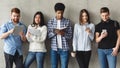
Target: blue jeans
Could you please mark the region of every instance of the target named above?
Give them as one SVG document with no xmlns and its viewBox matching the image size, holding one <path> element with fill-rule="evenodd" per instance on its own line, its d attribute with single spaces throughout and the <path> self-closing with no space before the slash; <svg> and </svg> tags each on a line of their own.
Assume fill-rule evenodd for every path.
<svg viewBox="0 0 120 68">
<path fill-rule="evenodd" d="M 101 68 L 116 68 L 117 56 L 112 56 L 112 51 L 114 50 L 110 49 L 98 49 L 98 55 L 100 63 Z"/>
<path fill-rule="evenodd" d="M 44 59 L 45 55 L 45 52 L 29 52 L 25 60 L 24 64 L 24 68 L 29 68 L 29 67 L 36 58 L 37 64 L 37 68 L 43 68 Z"/>
<path fill-rule="evenodd" d="M 58 49 L 58 51 L 51 50 L 51 60 L 52 68 L 58 68 L 58 62 L 59 58 L 61 62 L 61 68 L 68 68 L 69 54 L 69 52 L 67 51 L 63 51 L 62 49 Z"/>
</svg>

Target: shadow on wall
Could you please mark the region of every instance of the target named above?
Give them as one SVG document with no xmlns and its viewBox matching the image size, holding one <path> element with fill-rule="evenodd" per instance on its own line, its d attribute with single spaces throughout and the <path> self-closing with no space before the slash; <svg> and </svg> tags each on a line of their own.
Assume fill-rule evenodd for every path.
<svg viewBox="0 0 120 68">
<path fill-rule="evenodd" d="M 31 25 L 33 21 L 33 16 L 27 13 L 23 12 L 21 12 L 21 20 L 27 27 L 30 23 Z"/>
</svg>

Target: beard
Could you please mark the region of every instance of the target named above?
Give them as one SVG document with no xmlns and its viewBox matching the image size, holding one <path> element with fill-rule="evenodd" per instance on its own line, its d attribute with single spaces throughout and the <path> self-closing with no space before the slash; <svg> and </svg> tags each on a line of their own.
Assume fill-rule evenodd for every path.
<svg viewBox="0 0 120 68">
<path fill-rule="evenodd" d="M 12 19 L 12 20 L 14 23 L 18 23 L 19 21 L 19 19 Z"/>
</svg>

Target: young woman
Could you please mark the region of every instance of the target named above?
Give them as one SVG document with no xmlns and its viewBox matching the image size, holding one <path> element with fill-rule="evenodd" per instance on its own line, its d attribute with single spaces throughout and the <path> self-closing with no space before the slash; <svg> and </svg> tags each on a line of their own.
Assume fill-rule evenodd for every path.
<svg viewBox="0 0 120 68">
<path fill-rule="evenodd" d="M 47 28 L 44 23 L 44 17 L 42 13 L 43 12 L 36 12 L 33 19 L 33 24 L 32 24 L 28 26 L 28 30 L 26 35 L 27 39 L 30 44 L 29 45 L 29 52 L 25 60 L 24 65 L 25 68 L 29 68 L 29 67 L 34 60 L 38 61 L 37 62 L 37 68 L 43 68 L 44 59 L 46 50 L 45 45 L 45 41 L 47 34 Z"/>
<path fill-rule="evenodd" d="M 76 58 L 80 68 L 88 68 L 89 67 L 89 63 L 91 55 L 91 42 L 94 38 L 94 33 L 95 29 L 94 24 L 91 23 L 90 20 L 88 11 L 86 9 L 82 9 L 80 12 L 79 19 L 79 23 L 76 23 L 74 27 L 73 43 L 73 52 L 71 54 L 74 58 L 76 55 Z"/>
</svg>

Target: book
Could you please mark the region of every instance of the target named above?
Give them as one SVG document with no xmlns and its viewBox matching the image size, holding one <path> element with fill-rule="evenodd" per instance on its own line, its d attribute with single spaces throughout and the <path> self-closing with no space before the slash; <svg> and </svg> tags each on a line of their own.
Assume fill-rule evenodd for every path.
<svg viewBox="0 0 120 68">
<path fill-rule="evenodd" d="M 61 29 L 55 28 L 58 30 L 63 30 L 63 32 L 66 28 L 67 30 L 67 27 L 62 27 L 64 28 L 59 28 Z"/>
<path fill-rule="evenodd" d="M 41 35 L 41 31 L 37 29 L 28 29 L 28 30 L 32 35 L 39 36 Z"/>
</svg>

